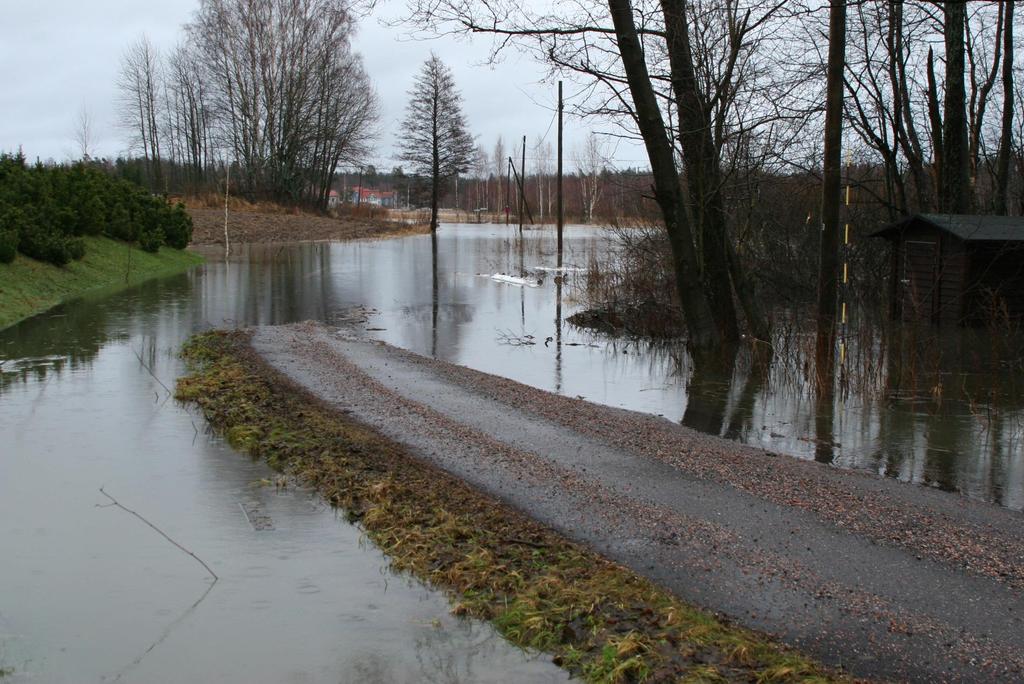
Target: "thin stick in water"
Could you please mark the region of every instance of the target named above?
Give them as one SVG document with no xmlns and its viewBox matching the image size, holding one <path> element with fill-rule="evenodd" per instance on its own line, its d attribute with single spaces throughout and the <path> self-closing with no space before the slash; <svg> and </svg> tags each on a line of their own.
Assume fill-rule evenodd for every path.
<svg viewBox="0 0 1024 684">
<path fill-rule="evenodd" d="M 133 347 L 131 347 L 132 351 L 135 355 L 144 369 L 162 386 L 169 395 L 172 393 L 170 389 L 155 373 L 152 369 L 143 359 L 140 353 Z"/>
<path fill-rule="evenodd" d="M 173 539 L 158 527 L 137 512 L 122 505 L 119 501 L 109 494 L 101 487 L 98 491 L 112 502 L 106 505 L 97 504 L 97 507 L 115 506 L 137 518 L 158 533 L 176 547 L 194 559 L 206 569 L 213 576 L 214 584 L 219 580 L 219 576 L 200 558 L 194 553 Z"/>
</svg>

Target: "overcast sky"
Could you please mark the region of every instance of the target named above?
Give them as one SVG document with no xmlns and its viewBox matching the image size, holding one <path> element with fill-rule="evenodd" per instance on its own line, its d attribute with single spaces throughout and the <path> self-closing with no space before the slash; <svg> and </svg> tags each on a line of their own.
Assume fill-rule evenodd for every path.
<svg viewBox="0 0 1024 684">
<path fill-rule="evenodd" d="M 64 160 L 77 155 L 73 138 L 77 113 L 85 106 L 94 122 L 96 153 L 101 156 L 114 156 L 127 150 L 126 135 L 116 126 L 116 82 L 120 57 L 125 47 L 144 33 L 157 48 L 172 48 L 182 36 L 180 29 L 198 5 L 198 0 L 163 0 L 157 3 L 134 0 L 57 0 L 44 3 L 0 0 L 3 7 L 3 38 L 0 42 L 0 151 L 14 151 L 20 144 L 29 158 Z M 547 78 L 546 68 L 528 57 L 510 53 L 500 65 L 484 66 L 489 40 L 408 40 L 401 28 L 386 27 L 381 20 L 402 10 L 395 0 L 379 3 L 375 15 L 362 19 L 354 43 L 381 98 L 382 116 L 377 154 L 366 161 L 388 170 L 394 163 L 395 136 L 405 107 L 405 96 L 419 67 L 432 50 L 451 67 L 464 99 L 464 110 L 477 142 L 490 152 L 498 136 L 503 135 L 507 149 L 525 133 L 529 150 L 542 135 L 555 146 L 555 127 L 551 126 L 557 85 Z M 590 128 L 601 128 L 601 123 L 566 118 L 566 168 L 571 168 L 571 151 L 580 145 Z M 642 148 L 619 145 L 614 154 L 620 165 L 644 166 Z M 566 83 L 567 96 L 575 87 Z"/>
</svg>

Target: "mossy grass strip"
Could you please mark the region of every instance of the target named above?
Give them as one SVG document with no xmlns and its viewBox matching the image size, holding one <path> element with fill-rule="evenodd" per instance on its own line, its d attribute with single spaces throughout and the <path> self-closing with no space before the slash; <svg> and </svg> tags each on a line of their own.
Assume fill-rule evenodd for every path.
<svg viewBox="0 0 1024 684">
<path fill-rule="evenodd" d="M 83 259 L 60 267 L 32 259 L 19 254 L 11 264 L 0 264 L 0 330 L 26 317 L 45 311 L 65 300 L 101 288 L 131 285 L 153 277 L 181 272 L 201 263 L 203 259 L 200 255 L 187 251 L 161 247 L 157 253 L 149 253 L 127 243 L 104 237 L 85 237 L 86 252 Z"/>
<path fill-rule="evenodd" d="M 317 488 L 327 500 L 344 511 L 390 559 L 392 565 L 450 593 L 454 613 L 491 621 L 508 640 L 522 647 L 552 653 L 556 663 L 585 680 L 595 682 L 734 682 L 847 681 L 847 678 L 770 639 L 684 603 L 665 590 L 480 493 L 459 480 L 407 454 L 403 447 L 330 407 L 268 367 L 251 349 L 246 332 L 208 332 L 190 339 L 183 352 L 192 372 L 177 383 L 177 399 L 197 404 L 215 429 L 223 433 L 232 445 Z"/>
</svg>

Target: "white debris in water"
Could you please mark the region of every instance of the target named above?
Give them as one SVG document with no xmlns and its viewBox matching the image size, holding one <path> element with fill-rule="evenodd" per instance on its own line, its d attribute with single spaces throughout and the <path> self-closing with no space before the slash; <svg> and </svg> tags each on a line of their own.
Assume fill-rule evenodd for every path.
<svg viewBox="0 0 1024 684">
<path fill-rule="evenodd" d="M 524 287 L 539 287 L 540 283 L 533 279 L 519 277 L 503 274 L 491 274 L 490 279 L 494 281 Z"/>
<path fill-rule="evenodd" d="M 586 269 L 572 266 L 552 267 L 536 266 L 531 269 L 538 272 L 565 273 L 581 273 L 586 271 Z"/>
</svg>

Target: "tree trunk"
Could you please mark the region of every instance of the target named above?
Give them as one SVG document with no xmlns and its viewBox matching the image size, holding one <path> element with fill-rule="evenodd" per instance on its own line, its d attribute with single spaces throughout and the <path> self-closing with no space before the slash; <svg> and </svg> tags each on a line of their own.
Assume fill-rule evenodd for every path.
<svg viewBox="0 0 1024 684">
<path fill-rule="evenodd" d="M 434 87 L 431 125 L 432 157 L 431 205 L 430 231 L 432 235 L 436 234 L 438 223 L 440 173 L 439 106 L 439 96 L 436 89 L 438 84 L 434 83 Z"/>
<path fill-rule="evenodd" d="M 943 141 L 943 128 L 942 117 L 939 109 L 937 83 L 935 75 L 933 50 L 929 48 L 927 60 L 927 91 L 929 122 L 933 144 L 933 162 L 932 166 L 933 178 L 933 185 L 939 195 L 943 193 L 944 150 Z M 943 198 L 937 198 L 936 207 L 942 207 L 944 203 Z"/>
<path fill-rule="evenodd" d="M 831 387 L 831 374 L 835 333 L 841 194 L 841 168 L 846 22 L 846 0 L 831 0 L 827 77 L 826 110 L 824 142 L 822 213 L 822 227 L 820 247 L 820 264 L 818 284 L 818 305 L 816 350 L 819 387 Z"/>
<path fill-rule="evenodd" d="M 703 282 L 716 324 L 723 341 L 734 342 L 739 338 L 738 320 L 732 292 L 727 248 L 728 238 L 723 202 L 720 190 L 721 175 L 712 134 L 710 109 L 699 90 L 692 56 L 687 17 L 686 0 L 662 0 L 661 5 L 664 17 L 672 86 L 676 101 L 680 136 L 687 173 L 686 180 L 697 230 L 700 234 Z"/>
<path fill-rule="evenodd" d="M 439 201 L 439 182 L 440 184 L 439 174 L 435 171 L 431 186 L 431 207 L 430 230 L 432 234 L 437 233 L 438 223 Z"/>
<path fill-rule="evenodd" d="M 734 246 L 731 242 L 727 242 L 726 247 L 729 267 L 736 294 L 748 323 L 750 334 L 757 340 L 769 342 L 771 333 L 768 321 L 760 302 L 757 298 L 753 285 L 749 280 Z"/>
<path fill-rule="evenodd" d="M 675 165 L 672 148 L 656 98 L 633 17 L 630 0 L 607 0 L 616 34 L 616 40 L 634 106 L 636 119 L 651 163 L 655 199 L 661 211 L 671 245 L 676 284 L 688 330 L 690 344 L 695 350 L 706 351 L 713 349 L 720 341 L 720 335 L 699 278 L 698 265 L 691 228 L 686 215 L 679 175 Z"/>
<path fill-rule="evenodd" d="M 996 81 L 1002 59 L 1002 45 L 1000 41 L 1003 34 L 1003 24 L 1005 17 L 1005 6 L 1012 3 L 998 3 L 998 10 L 992 55 L 991 67 L 980 84 L 976 82 L 974 67 L 975 61 L 981 59 L 981 55 L 974 55 L 974 46 L 968 34 L 967 48 L 970 59 L 970 82 L 971 88 L 968 127 L 969 173 L 971 192 L 971 198 L 975 197 L 981 165 L 981 149 L 985 116 L 990 95 Z"/>
<path fill-rule="evenodd" d="M 970 183 L 970 166 L 966 110 L 965 69 L 965 28 L 966 6 L 962 0 L 946 0 L 943 5 L 945 24 L 944 32 L 946 53 L 945 90 L 942 137 L 943 143 L 942 179 L 940 204 L 943 210 L 949 213 L 966 214 L 971 212 L 973 201 Z"/>
<path fill-rule="evenodd" d="M 1003 102 L 1000 143 L 996 164 L 995 179 L 996 185 L 994 201 L 995 214 L 1006 215 L 1008 208 L 1009 161 L 1011 153 L 1014 100 L 1013 65 L 1013 32 L 1014 2 L 1009 2 L 1006 6 L 1006 14 L 1003 30 L 1003 55 L 1002 76 Z"/>
<path fill-rule="evenodd" d="M 914 114 L 906 74 L 906 59 L 904 54 L 903 39 L 904 24 L 903 17 L 903 0 L 889 0 L 889 14 L 887 40 L 887 46 L 889 51 L 891 87 L 894 95 L 894 116 L 899 146 L 903 149 L 913 182 L 916 196 L 914 202 L 907 201 L 907 210 L 928 211 L 931 207 L 931 192 L 927 176 L 924 171 L 923 156 L 914 118 Z"/>
</svg>

